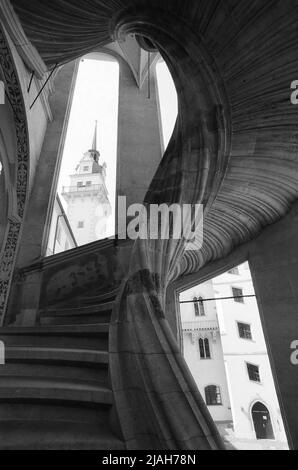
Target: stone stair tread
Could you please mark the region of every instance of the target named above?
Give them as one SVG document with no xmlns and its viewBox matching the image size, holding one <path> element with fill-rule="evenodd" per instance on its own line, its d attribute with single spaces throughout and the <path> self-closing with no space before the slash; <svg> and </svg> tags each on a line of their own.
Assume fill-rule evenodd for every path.
<svg viewBox="0 0 298 470">
<path fill-rule="evenodd" d="M 100 403 L 106 405 L 113 405 L 113 394 L 111 390 L 107 388 L 94 383 L 86 382 L 88 381 L 81 382 L 69 381 L 55 378 L 51 379 L 47 378 L 17 377 L 5 377 L 6 380 L 0 381 L 0 400 L 4 398 L 11 400 L 18 399 L 23 399 L 60 400 L 77 401 L 91 403 Z"/>
<path fill-rule="evenodd" d="M 2 422 L 0 430 L 0 449 L 3 450 L 101 450 L 124 450 L 125 446 L 123 442 L 112 434 L 108 427 L 98 426 L 93 424 L 71 423 L 67 422 L 43 421 L 33 420 L 31 423 L 26 421 Z"/>
<path fill-rule="evenodd" d="M 47 383 L 55 383 L 55 387 L 59 388 L 63 388 L 67 384 L 71 384 L 72 388 L 76 383 L 78 386 L 78 388 L 85 388 L 89 390 L 93 387 L 96 390 L 100 389 L 105 390 L 111 390 L 96 380 L 90 379 L 72 378 L 59 377 L 51 378 L 51 376 L 40 375 L 37 377 L 34 375 L 22 375 L 16 376 L 10 375 L 4 375 L 5 379 L 5 385 L 1 384 L 2 375 L 0 375 L 0 388 L 6 385 L 9 380 L 14 382 L 18 381 L 22 381 L 22 387 L 25 381 L 30 381 L 30 384 L 38 382 L 42 384 Z M 41 385 L 44 387 L 49 385 Z"/>
<path fill-rule="evenodd" d="M 1 376 L 0 379 L 0 388 L 4 388 L 9 386 L 9 382 L 12 382 L 14 387 L 18 387 L 19 386 L 23 387 L 42 388 L 48 388 L 53 385 L 57 388 L 63 388 L 82 389 L 94 391 L 99 391 L 110 392 L 110 390 L 104 387 L 101 387 L 90 382 L 82 383 L 84 382 L 77 382 L 64 380 L 60 378 L 59 379 L 55 378 L 54 379 L 35 377 L 5 377 L 5 384 L 1 382 Z M 33 383 L 36 386 L 31 387 Z"/>
<path fill-rule="evenodd" d="M 0 338 L 3 336 L 9 336 L 42 335 L 44 336 L 49 334 L 54 335 L 62 335 L 73 334 L 83 336 L 81 335 L 86 334 L 109 333 L 109 323 L 97 323 L 99 324 L 69 325 L 51 325 L 47 326 L 25 327 L 20 327 L 0 328 Z"/>
<path fill-rule="evenodd" d="M 112 293 L 86 298 L 84 306 L 75 306 L 67 305 L 39 311 L 38 325 L 0 328 L 0 338 L 6 345 L 5 351 L 6 367 L 0 368 L 0 411 L 1 415 L 0 438 L 0 450 L 125 450 L 125 444 L 113 434 L 110 424 L 110 416 L 114 403 L 114 399 L 109 380 L 109 358 L 108 345 L 110 325 L 109 321 L 115 301 Z"/>
<path fill-rule="evenodd" d="M 68 316 L 78 316 L 90 313 L 96 313 L 100 314 L 103 310 L 104 311 L 112 310 L 114 306 L 114 301 L 103 303 L 100 304 L 90 305 L 86 307 L 77 307 L 61 309 L 54 309 L 40 310 L 39 314 L 41 317 L 45 317 L 49 316 L 53 317 Z"/>
<path fill-rule="evenodd" d="M 96 302 L 106 300 L 104 299 L 114 300 L 117 296 L 119 291 L 119 287 L 118 287 L 111 290 L 107 290 L 107 291 L 103 293 L 103 292 L 94 293 L 94 295 L 86 295 L 78 298 L 81 302 L 85 303 L 92 300 Z"/>
<path fill-rule="evenodd" d="M 5 353 L 6 361 L 13 360 L 25 360 L 34 359 L 63 362 L 61 361 L 78 362 L 87 362 L 108 364 L 109 356 L 108 351 L 102 351 L 87 349 L 55 348 L 57 347 L 50 348 L 30 346 L 7 346 Z"/>
</svg>

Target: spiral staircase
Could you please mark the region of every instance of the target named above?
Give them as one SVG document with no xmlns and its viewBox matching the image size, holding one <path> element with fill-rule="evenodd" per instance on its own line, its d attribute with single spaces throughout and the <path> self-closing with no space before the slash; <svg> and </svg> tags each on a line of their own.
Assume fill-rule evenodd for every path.
<svg viewBox="0 0 298 470">
<path fill-rule="evenodd" d="M 119 450 L 124 448 L 113 410 L 113 395 L 109 381 L 109 323 L 116 292 L 85 299 L 85 305 L 78 308 L 40 310 L 36 327 L 10 327 L 1 329 L 0 340 L 4 342 L 6 349 L 6 365 L 0 368 L 0 449 L 5 450 L 41 449 L 62 450 L 80 449 L 85 450 Z"/>
</svg>

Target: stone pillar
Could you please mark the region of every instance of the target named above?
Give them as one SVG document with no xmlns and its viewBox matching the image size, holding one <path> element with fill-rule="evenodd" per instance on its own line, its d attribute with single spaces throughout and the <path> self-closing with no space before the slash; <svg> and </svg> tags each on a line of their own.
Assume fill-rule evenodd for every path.
<svg viewBox="0 0 298 470">
<path fill-rule="evenodd" d="M 277 391 L 290 444 L 294 449 L 298 449 L 298 365 L 291 362 L 291 355 L 297 358 L 298 354 L 292 354 L 291 345 L 294 341 L 298 341 L 298 203 L 296 203 L 290 213 L 280 222 L 265 229 L 261 236 L 252 243 L 249 250 L 249 262 L 263 326 Z"/>
<path fill-rule="evenodd" d="M 132 204 L 137 203 L 142 203 L 151 182 L 161 160 L 162 156 L 162 140 L 156 73 L 152 69 L 151 80 L 151 98 L 148 100 L 148 88 L 145 83 L 141 89 L 138 88 L 132 72 L 128 65 L 124 61 L 120 61 L 119 107 L 118 132 L 117 188 L 117 196 L 127 196 L 127 207 Z"/>
<path fill-rule="evenodd" d="M 32 191 L 27 209 L 20 249 L 17 264 L 17 268 L 26 266 L 40 259 L 46 252 L 48 233 L 51 220 L 53 206 L 56 194 L 62 155 L 74 89 L 78 66 L 78 62 L 74 61 L 62 67 L 58 73 L 54 85 L 55 87 L 54 92 L 50 99 L 50 104 L 53 115 L 53 120 L 48 125 L 37 168 Z"/>
<path fill-rule="evenodd" d="M 78 67 L 78 61 L 74 61 L 62 67 L 56 76 L 54 92 L 50 99 L 50 104 L 53 116 L 53 120 L 48 125 L 37 167 L 30 197 L 26 210 L 24 224 L 16 264 L 14 280 L 10 290 L 8 306 L 4 324 L 14 323 L 18 313 L 15 308 L 18 297 L 19 285 L 23 280 L 17 275 L 20 269 L 39 261 L 45 255 L 53 207 L 55 199 L 63 149 L 74 88 Z M 22 325 L 34 325 L 39 299 L 38 280 L 26 289 L 26 294 L 22 301 L 22 316 L 27 318 L 18 319 Z"/>
</svg>

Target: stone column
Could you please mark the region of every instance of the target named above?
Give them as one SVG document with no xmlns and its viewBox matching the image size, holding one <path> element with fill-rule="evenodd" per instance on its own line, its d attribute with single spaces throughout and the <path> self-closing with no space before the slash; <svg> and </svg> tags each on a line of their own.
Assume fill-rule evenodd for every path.
<svg viewBox="0 0 298 470">
<path fill-rule="evenodd" d="M 17 267 L 23 267 L 36 261 L 45 255 L 46 250 L 49 227 L 51 220 L 53 206 L 55 199 L 63 149 L 65 140 L 69 116 L 77 73 L 78 63 L 75 61 L 63 66 L 59 72 L 55 80 L 55 89 L 53 94 L 50 99 L 50 104 L 53 115 L 53 121 L 49 123 L 47 129 L 37 168 L 33 187 L 27 210 L 20 250 L 17 262 Z"/>
<path fill-rule="evenodd" d="M 16 308 L 20 286 L 24 280 L 18 276 L 18 271 L 22 268 L 38 262 L 45 254 L 46 250 L 53 206 L 55 199 L 63 149 L 78 67 L 78 60 L 62 66 L 55 79 L 55 90 L 50 99 L 50 104 L 53 116 L 53 120 L 48 125 L 37 167 L 30 198 L 26 209 L 24 225 L 16 264 L 14 281 L 10 290 L 9 300 L 5 323 L 15 322 L 15 316 L 20 313 Z M 22 299 L 22 316 L 27 318 L 17 319 L 24 325 L 34 325 L 39 299 L 39 289 L 40 283 L 37 278 L 34 283 L 26 288 L 25 295 Z"/>
<path fill-rule="evenodd" d="M 162 157 L 162 137 L 159 110 L 159 104 L 156 75 L 155 72 L 151 74 L 151 96 L 149 100 L 148 95 L 148 88 L 145 83 L 141 89 L 138 88 L 132 72 L 128 65 L 124 61 L 120 61 L 119 107 L 118 132 L 117 188 L 117 196 L 127 196 L 127 207 L 132 204 L 143 202 L 145 195 L 154 176 Z"/>
</svg>

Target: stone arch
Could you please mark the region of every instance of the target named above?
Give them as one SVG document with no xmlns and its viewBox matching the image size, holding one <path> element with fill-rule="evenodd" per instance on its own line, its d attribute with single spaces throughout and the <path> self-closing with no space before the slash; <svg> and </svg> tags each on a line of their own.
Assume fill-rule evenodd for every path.
<svg viewBox="0 0 298 470">
<path fill-rule="evenodd" d="M 122 59 L 116 52 L 103 47 L 99 47 L 88 53 L 81 56 L 76 62 L 76 72 L 73 77 L 72 86 L 72 92 L 69 97 L 68 104 L 69 112 L 66 114 L 63 126 L 64 130 L 61 139 L 64 143 L 60 147 L 59 154 L 57 158 L 57 164 L 58 170 L 56 175 L 52 182 L 52 197 L 56 197 L 57 192 L 62 202 L 64 198 L 63 191 L 57 184 L 63 180 L 63 186 L 68 192 L 68 184 L 70 173 L 75 173 L 75 165 L 84 154 L 90 147 L 86 147 L 81 155 L 75 151 L 75 154 L 70 161 L 69 152 L 70 135 L 72 131 L 70 124 L 78 125 L 78 117 L 82 114 L 80 109 L 79 114 L 77 109 L 79 95 L 78 90 L 82 93 L 81 83 L 79 83 L 80 72 L 83 67 L 82 61 L 102 62 L 106 61 L 115 64 L 115 73 L 113 77 L 118 79 L 120 71 L 120 63 Z M 86 100 L 84 104 L 84 109 L 89 120 L 90 116 L 87 112 L 90 110 L 94 120 L 89 122 L 90 130 L 94 131 L 94 121 L 97 120 L 96 129 L 96 136 L 100 138 L 97 143 L 100 156 L 100 160 L 102 164 L 107 161 L 102 151 L 103 128 L 106 124 L 105 120 L 106 116 L 101 113 L 101 117 L 96 116 L 100 113 L 101 102 L 96 108 L 91 101 L 90 103 L 90 98 L 97 99 L 97 89 L 90 91 L 88 85 L 83 87 L 86 92 Z M 113 108 L 113 127 L 116 122 L 116 131 L 111 136 L 115 141 L 111 142 L 108 150 L 111 157 L 108 161 L 108 171 L 113 172 L 115 165 L 115 174 L 116 172 L 117 158 L 118 116 L 119 100 L 117 96 L 119 93 L 119 85 L 114 85 L 112 92 L 110 83 L 108 87 L 111 96 L 116 97 Z M 87 244 L 106 237 L 101 236 L 95 231 L 90 237 L 89 241 L 84 241 L 76 230 L 78 223 L 84 224 L 83 219 L 79 223 L 75 217 L 76 223 L 70 214 L 68 203 L 67 207 L 63 205 L 67 213 L 67 217 L 75 236 L 78 245 Z M 43 250 L 41 256 L 45 256 L 49 242 L 49 231 L 46 227 L 52 226 L 58 223 L 52 219 L 53 215 L 53 205 L 52 205 L 49 218 L 50 220 L 46 225 L 45 229 L 46 233 L 44 237 L 43 246 Z M 93 69 L 98 79 L 103 78 L 103 87 L 107 82 L 104 72 Z M 114 189 L 109 193 L 111 206 L 114 208 L 115 205 Z M 100 217 L 95 212 L 93 221 L 95 226 Z M 68 173 L 63 172 L 66 167 L 69 169 Z M 82 135 L 79 133 L 80 128 L 77 135 L 82 139 Z M 91 144 L 91 136 L 88 145 Z M 66 140 L 67 146 L 63 146 Z M 89 82 L 84 81 L 84 85 Z M 113 157 L 116 153 L 116 158 Z M 106 146 L 106 139 L 104 143 Z"/>
</svg>

